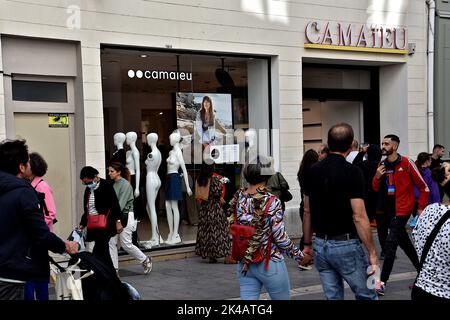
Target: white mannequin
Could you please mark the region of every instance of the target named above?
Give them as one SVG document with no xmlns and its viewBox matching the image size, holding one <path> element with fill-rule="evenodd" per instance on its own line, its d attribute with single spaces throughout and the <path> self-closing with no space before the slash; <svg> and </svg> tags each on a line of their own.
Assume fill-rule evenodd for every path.
<svg viewBox="0 0 450 320">
<path fill-rule="evenodd" d="M 192 192 L 189 186 L 188 176 L 180 145 L 179 145 L 181 138 L 180 134 L 176 131 L 169 136 L 170 143 L 173 148 L 169 153 L 169 157 L 167 159 L 167 174 L 177 173 L 181 165 L 184 180 L 186 187 L 187 194 L 191 197 Z M 179 221 L 180 217 L 177 200 L 166 200 L 165 203 L 166 207 L 167 219 L 169 227 L 169 233 L 168 237 L 166 241 L 167 244 L 173 244 L 180 243 L 181 239 L 178 233 Z"/>
<path fill-rule="evenodd" d="M 243 157 L 244 161 L 244 164 L 243 169 L 246 164 L 251 160 L 249 159 L 255 159 L 257 155 L 257 131 L 254 129 L 250 129 L 245 132 L 245 139 L 246 145 Z M 245 178 L 242 169 L 240 180 L 240 186 L 242 187 L 246 187 L 249 185 L 248 184 Z"/>
<path fill-rule="evenodd" d="M 115 134 L 114 133 L 113 139 L 115 147 L 116 145 L 117 150 L 122 149 L 125 147 L 123 146 L 126 139 L 126 135 L 124 133 L 120 132 L 119 132 Z"/>
<path fill-rule="evenodd" d="M 114 134 L 113 139 L 116 150 L 113 154 L 111 159 L 110 162 L 119 162 L 124 165 L 126 164 L 126 153 L 124 149 L 124 143 L 126 140 L 126 136 L 123 132 L 119 132 Z"/>
<path fill-rule="evenodd" d="M 162 160 L 161 154 L 157 147 L 158 134 L 154 133 L 147 134 L 147 143 L 151 148 L 151 152 L 147 156 L 145 163 L 147 168 L 146 183 L 147 206 L 147 210 L 150 214 L 151 230 L 151 234 L 150 245 L 153 246 L 158 245 L 162 243 L 162 239 L 159 235 L 157 220 L 157 215 L 155 203 L 158 192 L 161 185 L 161 181 L 158 175 L 158 170 Z"/>
<path fill-rule="evenodd" d="M 136 132 L 127 132 L 126 135 L 126 142 L 130 147 L 132 149 L 126 152 L 126 165 L 129 170 L 131 175 L 135 175 L 135 179 L 136 179 L 134 195 L 137 198 L 140 194 L 139 190 L 140 178 L 140 171 L 139 152 L 136 146 L 137 135 Z"/>
</svg>

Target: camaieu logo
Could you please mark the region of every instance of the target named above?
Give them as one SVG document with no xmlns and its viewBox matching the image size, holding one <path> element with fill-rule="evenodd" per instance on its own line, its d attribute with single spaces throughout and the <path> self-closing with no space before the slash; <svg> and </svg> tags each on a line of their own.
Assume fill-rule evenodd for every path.
<svg viewBox="0 0 450 320">
<path fill-rule="evenodd" d="M 143 78 L 155 80 L 180 80 L 185 81 L 183 80 L 192 81 L 192 72 L 181 72 L 156 70 L 152 71 L 146 70 L 147 71 L 138 70 L 134 70 L 130 69 L 127 74 L 129 78 L 135 78 L 135 77 L 139 79 Z"/>
</svg>

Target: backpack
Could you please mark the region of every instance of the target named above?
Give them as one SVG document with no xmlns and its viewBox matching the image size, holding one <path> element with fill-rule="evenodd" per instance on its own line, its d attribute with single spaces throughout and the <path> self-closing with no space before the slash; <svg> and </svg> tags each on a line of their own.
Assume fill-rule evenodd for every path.
<svg viewBox="0 0 450 320">
<path fill-rule="evenodd" d="M 233 260 L 239 261 L 243 260 L 246 254 L 248 247 L 249 240 L 252 238 L 256 231 L 255 227 L 251 226 L 242 225 L 237 223 L 237 207 L 234 214 L 234 222 L 231 226 L 232 242 L 232 249 L 231 256 Z M 252 259 L 252 263 L 256 264 L 262 262 L 264 259 L 264 254 L 262 248 L 262 243 L 259 247 L 253 254 Z M 267 272 L 269 263 L 271 250 L 272 236 L 268 239 L 268 245 L 267 250 L 265 268 Z M 275 196 L 270 196 L 266 204 L 263 217 L 262 219 L 266 218 L 269 210 L 272 203 L 276 198 Z"/>
</svg>

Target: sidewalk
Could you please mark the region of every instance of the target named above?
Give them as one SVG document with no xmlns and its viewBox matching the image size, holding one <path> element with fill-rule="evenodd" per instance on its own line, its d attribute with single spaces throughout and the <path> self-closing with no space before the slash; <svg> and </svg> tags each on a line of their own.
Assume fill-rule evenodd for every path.
<svg viewBox="0 0 450 320">
<path fill-rule="evenodd" d="M 158 261 L 155 257 L 152 272 L 147 276 L 143 276 L 141 265 L 133 261 L 121 263 L 120 270 L 121 280 L 130 283 L 140 292 L 142 299 L 147 300 L 216 300 L 239 299 L 239 286 L 236 274 L 236 265 L 224 264 L 222 258 L 215 264 L 209 264 L 207 259 L 204 260 L 191 254 L 191 257 L 165 261 Z M 323 292 L 320 283 L 319 275 L 315 268 L 310 271 L 300 271 L 292 259 L 286 257 L 286 264 L 288 269 L 291 287 L 292 300 L 324 300 Z M 399 249 L 392 274 L 385 295 L 381 300 L 410 300 L 410 291 L 408 287 L 414 281 L 416 274 L 412 265 L 401 249 Z M 346 285 L 345 300 L 353 300 L 354 296 Z M 269 299 L 268 295 L 263 293 L 260 299 Z"/>
</svg>

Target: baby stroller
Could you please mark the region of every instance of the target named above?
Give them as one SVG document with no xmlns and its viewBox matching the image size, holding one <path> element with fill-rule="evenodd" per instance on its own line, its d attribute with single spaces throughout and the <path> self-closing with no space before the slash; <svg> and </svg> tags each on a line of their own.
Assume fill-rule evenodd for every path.
<svg viewBox="0 0 450 320">
<path fill-rule="evenodd" d="M 73 286 L 72 282 L 82 290 L 81 300 L 93 301 L 106 300 L 140 300 L 140 296 L 136 289 L 127 283 L 121 282 L 116 273 L 115 269 L 107 265 L 99 258 L 88 252 L 80 252 L 72 255 L 68 263 L 68 268 L 63 268 L 59 264 L 56 284 L 58 285 L 59 277 L 64 281 L 64 278 L 69 278 L 68 282 L 71 290 Z M 80 295 L 75 293 L 71 295 L 76 300 Z M 80 272 L 79 277 L 74 276 L 74 272 Z M 58 297 L 58 288 L 57 286 L 57 299 Z M 71 278 L 75 278 L 74 282 Z"/>
</svg>

